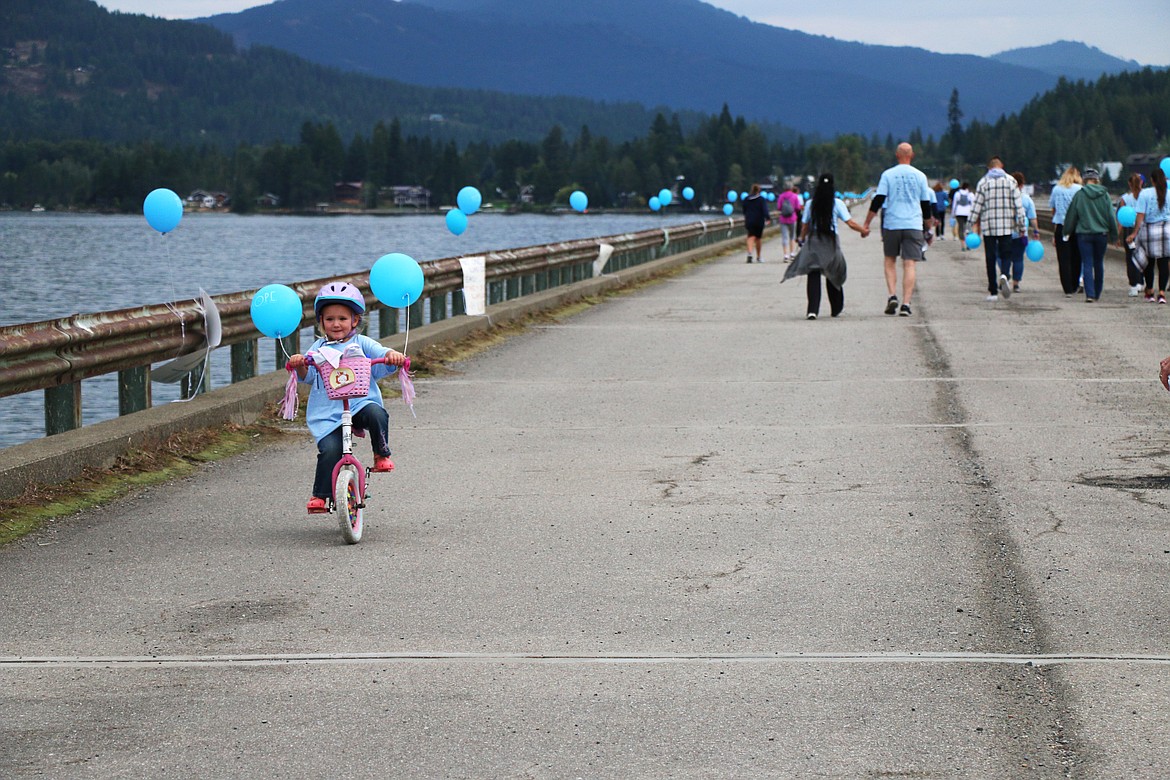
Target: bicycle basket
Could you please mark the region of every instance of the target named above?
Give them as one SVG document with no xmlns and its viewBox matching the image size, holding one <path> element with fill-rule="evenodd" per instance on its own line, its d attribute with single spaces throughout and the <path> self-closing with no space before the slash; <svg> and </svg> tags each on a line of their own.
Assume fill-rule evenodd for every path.
<svg viewBox="0 0 1170 780">
<path fill-rule="evenodd" d="M 323 367 L 322 375 L 328 397 L 332 400 L 363 398 L 368 395 L 370 379 L 370 359 L 364 356 L 345 356 L 340 361 L 338 367 L 332 368 L 326 363 Z"/>
</svg>

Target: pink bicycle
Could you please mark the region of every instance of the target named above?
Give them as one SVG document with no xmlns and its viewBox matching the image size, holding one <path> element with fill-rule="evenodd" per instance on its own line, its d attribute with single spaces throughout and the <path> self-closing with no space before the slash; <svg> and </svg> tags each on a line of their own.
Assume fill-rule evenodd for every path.
<svg viewBox="0 0 1170 780">
<path fill-rule="evenodd" d="M 334 513 L 346 543 L 355 544 L 361 540 L 364 528 L 363 513 L 368 496 L 366 486 L 371 469 L 364 466 L 352 452 L 353 427 L 349 401 L 354 398 L 364 398 L 368 394 L 371 366 L 388 362 L 383 358 L 367 358 L 363 356 L 345 356 L 335 368 L 326 363 L 319 369 L 329 398 L 343 403 L 341 419 L 342 456 L 332 471 L 333 492 L 329 502 L 329 511 Z M 311 354 L 305 356 L 307 366 L 319 366 Z M 409 357 L 399 371 L 408 373 L 410 365 Z M 286 364 L 286 369 L 295 372 L 291 364 Z M 403 380 L 409 375 L 404 373 Z"/>
</svg>

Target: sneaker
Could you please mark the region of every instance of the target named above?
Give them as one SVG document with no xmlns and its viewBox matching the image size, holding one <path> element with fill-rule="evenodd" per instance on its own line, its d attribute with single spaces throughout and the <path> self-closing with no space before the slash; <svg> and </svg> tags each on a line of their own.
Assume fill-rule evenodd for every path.
<svg viewBox="0 0 1170 780">
<path fill-rule="evenodd" d="M 988 295 L 985 299 L 986 302 L 997 302 L 998 300 L 998 295 Z"/>
<path fill-rule="evenodd" d="M 1129 297 L 1136 297 L 1141 294 L 1143 285 L 1139 284 L 1135 284 L 1129 289 L 1128 294 Z"/>
<path fill-rule="evenodd" d="M 1012 287 L 1012 292 L 1017 294 L 1020 290 L 1020 286 L 1018 283 L 1014 283 Z"/>
<path fill-rule="evenodd" d="M 746 263 L 750 263 L 749 264 L 753 262 L 753 258 L 750 254 L 748 255 L 747 256 Z"/>
<path fill-rule="evenodd" d="M 1086 303 L 1094 303 L 1095 299 L 1091 297 L 1086 297 L 1085 300 Z"/>
<path fill-rule="evenodd" d="M 998 287 L 1000 294 L 1006 299 L 1010 297 L 1011 291 L 1009 281 L 1005 275 L 1001 274 L 999 278 Z"/>
<path fill-rule="evenodd" d="M 890 296 L 887 301 L 887 303 L 884 311 L 886 315 L 893 315 L 897 312 L 898 304 L 898 300 L 896 296 Z"/>
<path fill-rule="evenodd" d="M 386 456 L 375 456 L 374 463 L 372 471 L 376 473 L 388 473 L 394 471 L 394 465 L 390 458 Z"/>
<path fill-rule="evenodd" d="M 1156 299 L 1153 293 L 1147 291 L 1145 295 L 1145 301 L 1147 302 L 1154 303 Z"/>
<path fill-rule="evenodd" d="M 904 317 L 912 315 L 911 307 L 907 304 L 902 304 L 898 315 Z"/>
<path fill-rule="evenodd" d="M 328 512 L 327 504 L 324 498 L 314 496 L 309 499 L 306 509 L 308 514 L 322 514 Z"/>
<path fill-rule="evenodd" d="M 817 314 L 813 312 L 809 312 L 806 316 L 806 319 L 811 320 L 816 320 L 817 318 Z"/>
<path fill-rule="evenodd" d="M 1159 294 L 1157 301 L 1160 304 L 1166 304 L 1167 300 L 1164 294 Z"/>
</svg>

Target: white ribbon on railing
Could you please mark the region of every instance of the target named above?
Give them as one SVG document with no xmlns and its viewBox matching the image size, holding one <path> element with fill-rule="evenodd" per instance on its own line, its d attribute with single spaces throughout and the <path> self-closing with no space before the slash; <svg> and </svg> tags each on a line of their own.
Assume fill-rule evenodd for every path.
<svg viewBox="0 0 1170 780">
<path fill-rule="evenodd" d="M 593 264 L 593 277 L 597 277 L 601 275 L 609 259 L 615 250 L 614 246 L 609 244 L 601 243 L 599 246 L 599 253 Z"/>
<path fill-rule="evenodd" d="M 459 258 L 464 280 L 464 294 L 465 314 L 472 316 L 483 316 L 486 312 L 486 287 L 485 274 L 486 256 L 481 256 Z"/>
<path fill-rule="evenodd" d="M 664 249 L 668 247 L 670 242 L 670 237 L 669 230 L 663 227 L 663 231 L 664 238 L 662 246 Z"/>
</svg>

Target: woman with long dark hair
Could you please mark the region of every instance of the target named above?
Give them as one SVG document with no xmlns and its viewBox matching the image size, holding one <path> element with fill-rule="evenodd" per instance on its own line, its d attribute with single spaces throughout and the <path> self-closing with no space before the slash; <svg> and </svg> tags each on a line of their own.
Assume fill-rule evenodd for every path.
<svg viewBox="0 0 1170 780">
<path fill-rule="evenodd" d="M 1146 278 L 1152 281 L 1152 269 L 1156 266 L 1158 274 L 1158 303 L 1165 304 L 1167 284 L 1170 279 L 1170 205 L 1167 198 L 1167 178 L 1161 167 L 1155 167 L 1150 174 L 1150 181 L 1153 186 L 1141 190 L 1135 208 L 1137 215 L 1135 224 L 1127 238 L 1127 243 L 1137 242 L 1147 258 Z M 1146 299 L 1153 302 L 1153 290 L 1146 286 Z"/>
<path fill-rule="evenodd" d="M 860 234 L 863 230 L 860 224 L 853 220 L 845 203 L 836 197 L 834 179 L 832 173 L 821 173 L 813 194 L 803 211 L 801 239 L 803 246 L 795 259 L 786 270 L 783 281 L 802 274 L 807 274 L 807 319 L 814 320 L 818 317 L 821 298 L 821 276 L 825 279 L 832 317 L 840 316 L 844 305 L 843 287 L 846 277 L 846 261 L 841 251 L 837 231 L 837 222 L 842 221 Z"/>
</svg>

